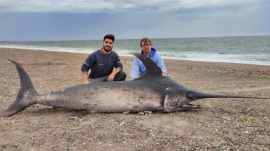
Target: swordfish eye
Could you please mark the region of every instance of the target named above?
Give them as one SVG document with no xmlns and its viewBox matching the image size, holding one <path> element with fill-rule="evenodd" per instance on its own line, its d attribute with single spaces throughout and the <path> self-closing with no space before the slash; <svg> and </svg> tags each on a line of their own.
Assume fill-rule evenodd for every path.
<svg viewBox="0 0 270 151">
<path fill-rule="evenodd" d="M 192 100 L 194 97 L 193 93 L 188 93 L 186 96 L 186 97 L 188 100 Z"/>
</svg>

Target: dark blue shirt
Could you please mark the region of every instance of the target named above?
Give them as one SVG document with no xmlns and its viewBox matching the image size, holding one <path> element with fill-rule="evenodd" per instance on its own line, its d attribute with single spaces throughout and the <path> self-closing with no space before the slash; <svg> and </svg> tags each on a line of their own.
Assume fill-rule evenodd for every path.
<svg viewBox="0 0 270 151">
<path fill-rule="evenodd" d="M 89 75 L 90 78 L 97 78 L 101 77 L 106 76 L 112 73 L 113 69 L 116 68 L 120 67 L 122 71 L 123 67 L 122 64 L 117 53 L 113 51 L 112 50 L 110 54 L 102 54 L 100 50 L 98 50 L 89 55 L 83 64 L 81 68 L 82 73 L 83 72 L 88 72 L 91 68 L 91 72 Z"/>
</svg>

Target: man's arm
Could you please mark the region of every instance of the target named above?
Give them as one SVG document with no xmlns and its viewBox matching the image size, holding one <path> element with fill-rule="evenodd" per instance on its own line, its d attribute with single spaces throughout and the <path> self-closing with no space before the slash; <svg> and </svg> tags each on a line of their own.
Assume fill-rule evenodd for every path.
<svg viewBox="0 0 270 151">
<path fill-rule="evenodd" d="M 113 81 L 115 77 L 115 75 L 122 71 L 123 67 L 123 66 L 117 53 L 113 52 L 116 54 L 112 57 L 114 57 L 114 66 L 115 68 L 109 76 L 107 80 L 108 81 Z"/>
<path fill-rule="evenodd" d="M 113 81 L 116 74 L 120 72 L 121 72 L 122 68 L 120 67 L 116 67 L 118 68 L 115 68 L 111 74 L 109 76 L 107 80 L 108 81 Z"/>
<path fill-rule="evenodd" d="M 82 72 L 83 80 L 84 85 L 85 84 L 90 83 L 89 79 L 88 78 L 88 72 Z"/>
<path fill-rule="evenodd" d="M 92 67 L 95 61 L 95 53 L 91 53 L 93 54 L 90 54 L 82 65 L 81 69 L 83 78 L 83 83 L 85 84 L 90 83 L 89 79 L 88 79 L 89 77 L 88 72 Z"/>
</svg>

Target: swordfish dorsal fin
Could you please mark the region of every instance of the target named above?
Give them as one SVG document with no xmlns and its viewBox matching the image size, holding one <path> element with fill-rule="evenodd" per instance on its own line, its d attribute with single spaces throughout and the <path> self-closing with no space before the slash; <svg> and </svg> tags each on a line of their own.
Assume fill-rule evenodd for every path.
<svg viewBox="0 0 270 151">
<path fill-rule="evenodd" d="M 162 72 L 162 71 L 156 64 L 153 60 L 149 58 L 138 53 L 133 54 L 139 59 L 142 61 L 146 68 L 146 76 L 145 74 L 144 78 L 157 76 L 161 76 Z"/>
</svg>

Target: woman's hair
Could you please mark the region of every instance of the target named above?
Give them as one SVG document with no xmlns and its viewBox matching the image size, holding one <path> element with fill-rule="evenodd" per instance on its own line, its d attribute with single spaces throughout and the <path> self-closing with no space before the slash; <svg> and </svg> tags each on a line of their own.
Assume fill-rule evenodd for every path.
<svg viewBox="0 0 270 151">
<path fill-rule="evenodd" d="M 152 43 L 150 39 L 146 37 L 142 39 L 141 38 L 140 46 L 142 46 L 142 44 L 149 43 L 152 45 Z"/>
</svg>

